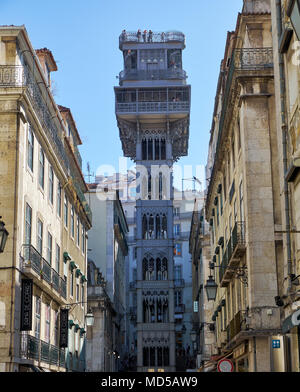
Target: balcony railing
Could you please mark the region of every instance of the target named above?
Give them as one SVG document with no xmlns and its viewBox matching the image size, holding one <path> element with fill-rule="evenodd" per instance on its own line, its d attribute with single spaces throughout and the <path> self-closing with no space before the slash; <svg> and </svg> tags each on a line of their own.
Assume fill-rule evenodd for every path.
<svg viewBox="0 0 300 392">
<path fill-rule="evenodd" d="M 46 342 L 28 334 L 24 333 L 21 336 L 21 358 L 26 359 L 30 359 L 35 360 L 40 362 L 41 361 L 49 364 L 58 366 L 65 367 L 65 349 L 61 349 L 58 347 L 50 344 Z"/>
<path fill-rule="evenodd" d="M 187 77 L 187 75 L 185 71 L 181 69 L 170 69 L 168 70 L 154 70 L 150 71 L 144 70 L 129 70 L 121 71 L 119 74 L 119 78 L 120 82 L 121 82 L 125 80 L 133 81 L 133 80 L 137 81 L 144 80 L 162 80 L 177 79 L 181 79 L 185 80 Z"/>
<path fill-rule="evenodd" d="M 38 275 L 54 288 L 65 300 L 67 296 L 66 289 L 66 281 L 59 276 L 59 275 L 50 265 L 40 254 L 32 245 L 23 245 L 23 252 L 21 264 L 22 269 L 25 273 L 27 269 L 30 268 Z"/>
<path fill-rule="evenodd" d="M 190 108 L 190 103 L 187 101 L 181 101 L 177 102 L 138 102 L 120 103 L 116 103 L 116 112 L 119 113 L 149 113 L 147 112 L 156 113 L 180 112 L 189 112 Z"/>
<path fill-rule="evenodd" d="M 273 50 L 270 46 L 265 48 L 248 48 L 236 49 L 234 52 L 234 65 L 236 69 L 247 70 L 256 70 L 268 68 L 273 68 Z"/>
<path fill-rule="evenodd" d="M 119 37 L 119 41 L 120 49 L 122 44 L 127 43 L 155 43 L 174 42 L 181 42 L 185 43 L 185 36 L 183 33 L 175 31 L 161 32 L 153 32 L 152 35 L 148 33 L 144 35 L 142 31 L 140 35 L 139 33 L 130 31 L 131 32 L 122 33 Z"/>
<path fill-rule="evenodd" d="M 220 268 L 219 279 L 221 287 L 226 287 L 228 284 L 235 270 L 229 267 L 235 266 L 239 263 L 241 258 L 245 252 L 246 248 L 245 237 L 245 226 L 244 222 L 236 222 L 236 223 L 232 231 L 231 236 L 227 244 L 226 250 L 225 250 Z"/>
</svg>

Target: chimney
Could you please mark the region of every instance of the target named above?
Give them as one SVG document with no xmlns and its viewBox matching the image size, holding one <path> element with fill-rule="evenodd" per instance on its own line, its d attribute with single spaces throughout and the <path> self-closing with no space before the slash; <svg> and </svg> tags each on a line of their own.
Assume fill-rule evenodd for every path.
<svg viewBox="0 0 300 392">
<path fill-rule="evenodd" d="M 41 48 L 43 49 L 37 49 L 36 52 L 43 70 L 44 72 L 45 77 L 47 81 L 49 89 L 51 86 L 51 80 L 50 73 L 53 71 L 57 71 L 57 66 L 52 54 L 50 50 L 46 48 Z"/>
</svg>

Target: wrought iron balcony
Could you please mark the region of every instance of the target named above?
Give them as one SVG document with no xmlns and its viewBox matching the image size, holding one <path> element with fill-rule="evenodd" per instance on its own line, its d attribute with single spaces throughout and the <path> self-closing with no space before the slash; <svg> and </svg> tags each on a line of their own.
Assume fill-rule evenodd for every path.
<svg viewBox="0 0 300 392">
<path fill-rule="evenodd" d="M 243 312 L 241 311 L 239 311 L 230 322 L 227 328 L 227 340 L 229 341 L 233 339 L 242 329 Z"/>
<path fill-rule="evenodd" d="M 119 81 L 121 82 L 125 80 L 131 81 L 150 80 L 159 80 L 180 79 L 184 80 L 188 77 L 184 70 L 177 68 L 179 69 L 157 70 L 148 71 L 146 70 L 127 70 L 119 72 Z"/>
<path fill-rule="evenodd" d="M 220 287 L 227 287 L 234 273 L 234 269 L 229 268 L 232 267 L 236 267 L 240 262 L 241 257 L 243 256 L 246 250 L 245 235 L 245 222 L 237 222 L 233 229 L 225 251 L 223 257 L 219 274 Z"/>
<path fill-rule="evenodd" d="M 44 280 L 60 295 L 66 300 L 67 295 L 66 290 L 66 281 L 59 276 L 59 275 L 50 265 L 40 254 L 32 245 L 23 245 L 23 254 L 21 260 L 21 267 L 24 273 L 31 275 L 37 280 L 40 281 Z"/>
<path fill-rule="evenodd" d="M 50 344 L 33 336 L 26 333 L 22 333 L 21 338 L 21 350 L 20 352 L 21 358 L 35 360 L 41 362 L 45 362 L 45 363 L 62 367 L 65 367 L 65 349 L 60 348 L 56 346 Z"/>
<path fill-rule="evenodd" d="M 270 46 L 265 48 L 249 48 L 235 49 L 233 56 L 234 62 L 234 68 L 241 70 L 256 70 L 268 68 L 273 68 L 273 50 Z"/>
<path fill-rule="evenodd" d="M 142 31 L 140 35 L 136 32 L 129 31 L 129 32 L 122 33 L 119 37 L 119 44 L 120 50 L 123 43 L 155 43 L 176 42 L 180 42 L 185 43 L 185 35 L 182 33 L 177 31 L 157 32 L 153 32 L 151 36 L 148 31 L 145 35 Z"/>
</svg>

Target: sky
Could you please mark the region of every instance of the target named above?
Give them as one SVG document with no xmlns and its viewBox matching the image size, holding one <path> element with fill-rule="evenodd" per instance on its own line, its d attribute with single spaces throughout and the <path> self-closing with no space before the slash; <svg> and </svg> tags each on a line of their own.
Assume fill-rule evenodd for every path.
<svg viewBox="0 0 300 392">
<path fill-rule="evenodd" d="M 123 155 L 114 110 L 114 86 L 119 85 L 116 77 L 123 68 L 122 54 L 118 46 L 118 38 L 124 28 L 128 31 L 150 29 L 155 32 L 173 30 L 182 31 L 186 37 L 186 48 L 183 52 L 183 67 L 189 76 L 187 82 L 192 87 L 189 151 L 188 156 L 181 159 L 178 163 L 181 167 L 186 167 L 182 178 L 190 178 L 195 175 L 203 181 L 204 171 L 196 169 L 206 164 L 216 89 L 220 66 L 224 53 L 227 32 L 235 29 L 237 15 L 242 9 L 243 0 L 84 0 L 53 0 L 49 1 L 31 0 L 0 0 L 0 25 L 25 25 L 30 41 L 35 49 L 46 47 L 51 50 L 58 66 L 58 71 L 52 74 L 56 91 L 55 100 L 59 104 L 70 108 L 83 143 L 79 148 L 83 159 L 83 174 L 87 176 L 87 161 L 93 174 L 104 172 L 103 165 L 111 165 L 118 171 L 123 171 L 118 162 Z M 128 159 L 127 168 L 131 168 L 135 164 Z M 184 181 L 184 188 L 191 188 L 191 184 Z"/>
</svg>

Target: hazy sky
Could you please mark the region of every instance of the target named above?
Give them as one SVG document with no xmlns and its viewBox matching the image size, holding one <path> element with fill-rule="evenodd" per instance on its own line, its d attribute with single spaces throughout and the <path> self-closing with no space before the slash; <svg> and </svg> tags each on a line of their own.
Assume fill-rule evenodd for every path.
<svg viewBox="0 0 300 392">
<path fill-rule="evenodd" d="M 156 31 L 179 30 L 186 34 L 186 48 L 183 53 L 183 67 L 188 73 L 188 82 L 192 87 L 192 99 L 189 150 L 189 155 L 178 162 L 182 165 L 193 165 L 193 173 L 184 173 L 186 178 L 196 174 L 195 167 L 206 163 L 210 130 L 220 62 L 223 57 L 227 32 L 235 29 L 237 14 L 242 8 L 242 0 L 109 0 L 53 0 L 49 1 L 31 0 L 0 0 L 0 25 L 25 25 L 33 46 L 35 49 L 46 47 L 51 50 L 58 65 L 58 71 L 52 74 L 56 87 L 56 102 L 71 109 L 83 142 L 80 150 L 83 160 L 83 173 L 87 174 L 86 166 L 88 161 L 94 174 L 101 165 L 113 165 L 118 171 L 119 159 L 123 155 L 114 110 L 114 94 L 113 87 L 119 83 L 116 77 L 122 69 L 122 55 L 118 47 L 118 37 L 122 30 L 135 31 L 139 28 Z M 128 168 L 134 163 L 129 161 Z"/>
</svg>

